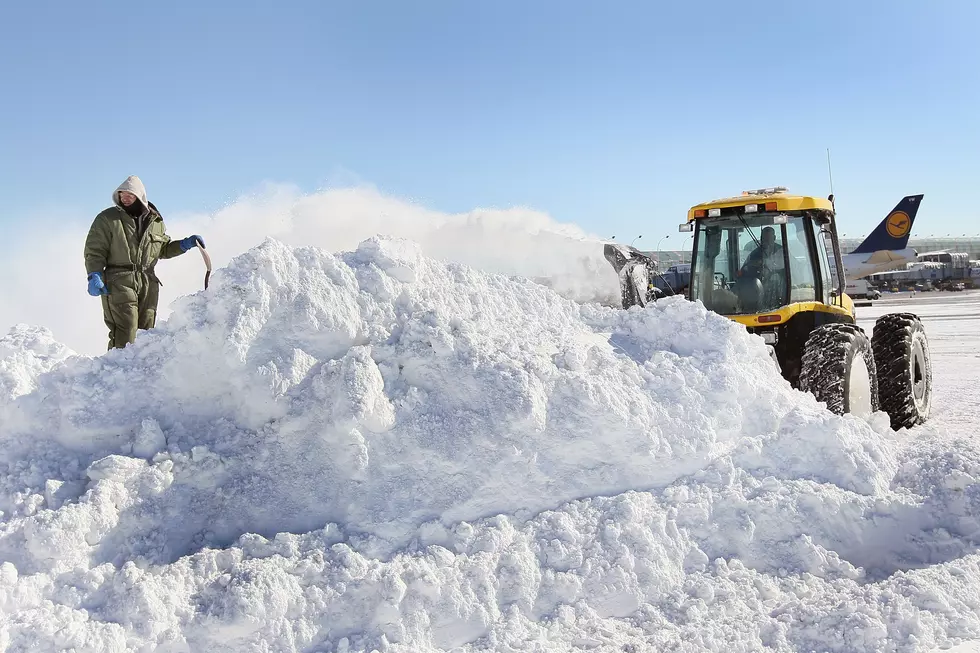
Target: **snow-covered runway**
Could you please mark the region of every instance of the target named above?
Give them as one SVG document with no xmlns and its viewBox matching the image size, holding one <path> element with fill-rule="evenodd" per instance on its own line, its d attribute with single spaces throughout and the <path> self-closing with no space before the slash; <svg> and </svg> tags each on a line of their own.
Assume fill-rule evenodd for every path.
<svg viewBox="0 0 980 653">
<path fill-rule="evenodd" d="M 920 292 L 912 296 L 908 293 L 885 294 L 882 300 L 874 301 L 871 307 L 857 307 L 858 324 L 871 334 L 875 319 L 884 313 L 908 311 L 919 315 L 927 332 L 933 361 L 934 389 L 933 410 L 930 424 L 944 429 L 953 434 L 972 435 L 980 431 L 980 291 L 956 292 Z"/>
</svg>

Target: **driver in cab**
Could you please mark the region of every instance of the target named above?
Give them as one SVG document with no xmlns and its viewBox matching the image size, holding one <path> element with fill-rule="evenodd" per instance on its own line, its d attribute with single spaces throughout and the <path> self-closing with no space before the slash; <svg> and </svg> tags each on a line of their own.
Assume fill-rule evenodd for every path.
<svg viewBox="0 0 980 653">
<path fill-rule="evenodd" d="M 747 310 L 771 310 L 781 304 L 783 292 L 780 276 L 784 271 L 783 247 L 776 243 L 776 234 L 773 227 L 767 226 L 761 231 L 761 241 L 757 248 L 748 256 L 740 272 L 738 291 L 740 301 Z"/>
<path fill-rule="evenodd" d="M 773 272 L 784 270 L 784 263 L 783 250 L 782 246 L 776 243 L 776 236 L 774 228 L 766 225 L 761 232 L 761 243 L 748 257 L 742 269 L 742 274 L 748 274 L 764 280 Z"/>
</svg>

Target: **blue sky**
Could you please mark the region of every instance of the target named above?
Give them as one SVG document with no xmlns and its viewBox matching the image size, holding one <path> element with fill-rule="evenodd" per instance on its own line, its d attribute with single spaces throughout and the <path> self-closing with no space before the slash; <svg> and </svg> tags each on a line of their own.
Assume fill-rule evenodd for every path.
<svg viewBox="0 0 980 653">
<path fill-rule="evenodd" d="M 798 192 L 828 193 L 826 148 L 832 152 L 842 232 L 867 232 L 904 193 L 926 193 L 916 232 L 978 234 L 980 213 L 971 192 L 980 176 L 980 49 L 975 34 L 980 2 L 655 2 L 465 2 L 456 2 L 96 3 L 40 2 L 6 4 L 0 17 L 3 100 L 0 105 L 0 226 L 6 231 L 41 213 L 61 211 L 85 223 L 106 204 L 111 190 L 128 174 L 140 174 L 163 212 L 214 210 L 267 180 L 296 183 L 310 192 L 326 184 L 363 180 L 388 193 L 446 211 L 520 205 L 532 207 L 601 235 L 658 237 L 674 233 L 690 204 L 754 187 L 783 184 Z"/>
</svg>

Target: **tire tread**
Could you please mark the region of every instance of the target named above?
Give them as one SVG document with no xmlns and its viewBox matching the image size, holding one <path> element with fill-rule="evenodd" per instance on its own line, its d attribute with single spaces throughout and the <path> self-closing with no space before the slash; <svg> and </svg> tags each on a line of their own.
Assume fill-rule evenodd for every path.
<svg viewBox="0 0 980 653">
<path fill-rule="evenodd" d="M 825 402 L 830 411 L 839 415 L 844 414 L 846 408 L 845 381 L 851 349 L 856 347 L 858 351 L 854 355 L 862 355 L 868 370 L 871 386 L 871 396 L 872 410 L 878 410 L 878 390 L 875 363 L 870 340 L 864 330 L 855 324 L 841 323 L 820 325 L 811 332 L 806 342 L 801 362 L 800 389 L 813 394 L 818 401 Z"/>
</svg>

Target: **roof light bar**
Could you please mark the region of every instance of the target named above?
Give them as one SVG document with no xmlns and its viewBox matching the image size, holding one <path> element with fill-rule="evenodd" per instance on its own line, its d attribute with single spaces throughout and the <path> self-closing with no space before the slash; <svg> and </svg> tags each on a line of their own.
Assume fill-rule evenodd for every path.
<svg viewBox="0 0 980 653">
<path fill-rule="evenodd" d="M 759 189 L 747 191 L 743 191 L 743 195 L 770 195 L 780 193 L 785 193 L 788 191 L 787 187 L 781 186 L 777 186 L 773 187 Z"/>
</svg>

